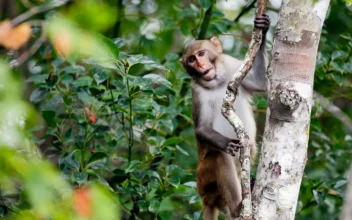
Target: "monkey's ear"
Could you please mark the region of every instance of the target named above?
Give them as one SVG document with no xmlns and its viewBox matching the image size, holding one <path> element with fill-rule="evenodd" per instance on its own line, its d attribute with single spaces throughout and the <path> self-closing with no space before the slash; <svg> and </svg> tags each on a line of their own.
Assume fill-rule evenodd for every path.
<svg viewBox="0 0 352 220">
<path fill-rule="evenodd" d="M 222 53 L 223 50 L 220 42 L 217 37 L 213 37 L 209 40 L 216 46 L 217 51 L 219 54 Z"/>
</svg>

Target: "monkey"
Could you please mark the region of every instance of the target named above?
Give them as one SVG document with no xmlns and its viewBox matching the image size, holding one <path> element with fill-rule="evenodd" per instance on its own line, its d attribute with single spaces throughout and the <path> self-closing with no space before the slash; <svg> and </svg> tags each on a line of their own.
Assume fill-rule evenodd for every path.
<svg viewBox="0 0 352 220">
<path fill-rule="evenodd" d="M 222 116 L 221 111 L 223 99 L 228 83 L 233 75 L 239 68 L 242 61 L 223 53 L 222 46 L 218 38 L 214 37 L 209 40 L 198 40 L 190 43 L 186 48 L 180 60 L 181 64 L 192 79 L 191 87 L 193 100 L 192 103 L 192 116 L 193 118 L 198 151 L 197 182 L 197 190 L 203 202 L 203 214 L 204 220 L 213 220 L 217 219 L 219 210 L 224 210 L 228 219 L 233 219 L 239 216 L 242 198 L 240 180 L 239 176 L 240 166 L 239 157 L 236 153 L 242 146 L 234 131 L 233 127 L 229 123 L 226 118 Z M 266 91 L 267 82 L 265 74 L 267 64 L 265 39 L 266 41 L 266 33 L 270 24 L 270 18 L 265 14 L 262 16 L 257 15 L 254 21 L 255 27 L 263 30 L 263 34 L 262 43 L 256 56 L 252 68 L 242 82 L 239 88 L 239 93 L 234 104 L 236 112 L 242 121 L 249 137 L 249 142 L 251 149 L 251 155 L 256 155 L 256 126 L 251 105 L 251 96 L 254 91 Z"/>
</svg>

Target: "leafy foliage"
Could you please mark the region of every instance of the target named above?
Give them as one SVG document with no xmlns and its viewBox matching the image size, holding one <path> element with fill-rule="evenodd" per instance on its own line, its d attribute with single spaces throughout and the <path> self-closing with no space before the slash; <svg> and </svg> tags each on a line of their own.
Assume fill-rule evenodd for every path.
<svg viewBox="0 0 352 220">
<path fill-rule="evenodd" d="M 29 47 L 42 36 L 47 36 L 47 40 L 31 53 L 23 63 L 21 56 L 16 60 L 22 67 L 14 69 L 16 78 L 12 78 L 6 69 L 0 76 L 0 84 L 10 83 L 4 89 L 0 86 L 0 112 L 4 116 L 0 123 L 0 164 L 0 217 L 17 218 L 28 216 L 35 218 L 44 218 L 51 215 L 53 219 L 81 218 L 110 219 L 122 218 L 161 219 L 202 219 L 200 199 L 196 192 L 195 173 L 197 155 L 191 119 L 191 107 L 190 80 L 178 63 L 183 45 L 200 34 L 205 12 L 213 4 L 212 0 L 186 1 L 170 0 L 167 4 L 155 0 L 135 1 L 106 0 L 98 2 L 90 1 L 75 1 L 58 9 L 48 8 L 33 18 L 45 21 L 38 26 L 42 28 L 33 27 Z M 352 139 L 344 123 L 329 113 L 316 101 L 313 107 L 309 158 L 302 186 L 297 213 L 297 219 L 335 219 L 338 215 L 346 182 L 344 174 L 350 163 Z M 315 90 L 329 99 L 351 117 L 352 113 L 351 102 L 352 47 L 349 23 L 344 24 L 344 29 L 333 31 L 334 20 L 343 18 L 350 19 L 351 13 L 343 3 L 334 1 L 322 35 L 316 71 Z M 248 10 L 251 5 L 233 10 L 227 10 L 223 0 L 213 7 L 210 23 L 206 31 L 206 37 L 228 33 L 238 33 L 243 37 L 222 36 L 227 43 L 226 49 L 234 56 L 241 57 L 251 34 L 252 26 L 238 19 L 234 22 L 229 18 L 243 11 L 245 17 L 252 18 L 255 10 Z M 266 97 L 259 96 L 254 99 L 259 133 L 263 130 Z M 20 1 L 29 3 L 17 7 L 20 12 L 28 11 L 26 7 L 52 5 L 55 1 Z M 24 127 L 8 126 L 13 118 L 21 118 Z M 17 58 L 3 52 L 6 61 Z M 21 100 L 22 93 L 26 94 L 26 101 Z M 37 147 L 44 155 L 37 155 Z"/>
</svg>

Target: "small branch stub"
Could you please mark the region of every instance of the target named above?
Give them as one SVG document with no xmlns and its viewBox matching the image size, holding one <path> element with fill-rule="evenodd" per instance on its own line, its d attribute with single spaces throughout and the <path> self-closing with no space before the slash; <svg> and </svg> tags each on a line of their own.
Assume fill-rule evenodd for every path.
<svg viewBox="0 0 352 220">
<path fill-rule="evenodd" d="M 292 111 L 294 111 L 299 105 L 301 101 L 301 98 L 297 92 L 298 91 L 293 90 L 285 89 L 280 93 L 279 98 L 280 96 L 280 101 L 284 106 L 289 108 Z"/>
</svg>

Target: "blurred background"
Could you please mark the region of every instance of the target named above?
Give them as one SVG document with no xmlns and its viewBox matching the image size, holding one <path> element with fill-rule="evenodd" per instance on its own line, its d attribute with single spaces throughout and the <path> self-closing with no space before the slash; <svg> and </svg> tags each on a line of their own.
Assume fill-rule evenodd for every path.
<svg viewBox="0 0 352 220">
<path fill-rule="evenodd" d="M 196 39 L 208 39 L 213 36 L 219 36 L 227 53 L 242 59 L 251 39 L 255 9 L 255 1 L 235 0 L 60 0 L 0 0 L 0 140 L 0 218 L 11 219 L 202 219 L 200 199 L 196 191 L 195 174 L 197 155 L 191 112 L 190 79 L 178 62 L 186 44 Z M 352 77 L 352 6 L 350 1 L 332 0 L 321 35 L 315 75 L 313 104 L 308 157 L 297 209 L 296 219 L 337 219 L 340 212 L 352 156 Z M 265 94 L 258 94 L 253 101 L 258 129 L 257 143 L 260 149 L 267 103 Z M 281 1 L 268 1 L 267 13 L 272 20 L 267 42 L 268 52 L 271 57 L 271 45 Z M 255 167 L 251 174 L 255 178 Z"/>
</svg>

